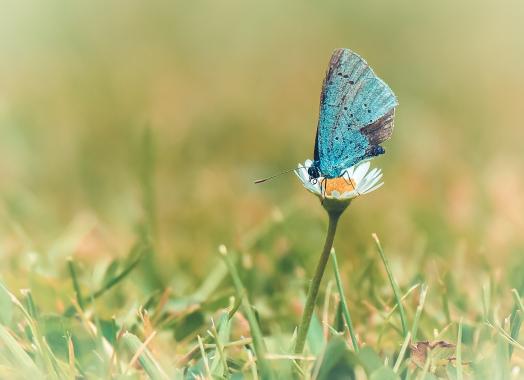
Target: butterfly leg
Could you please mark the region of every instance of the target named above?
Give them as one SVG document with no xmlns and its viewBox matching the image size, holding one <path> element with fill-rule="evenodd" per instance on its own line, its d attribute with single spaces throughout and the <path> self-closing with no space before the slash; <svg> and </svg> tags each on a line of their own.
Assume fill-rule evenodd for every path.
<svg viewBox="0 0 524 380">
<path fill-rule="evenodd" d="M 356 191 L 357 195 L 358 196 L 362 195 L 358 192 L 355 182 L 352 181 L 347 170 L 346 170 L 342 173 L 342 177 L 347 184 L 352 186 L 355 191 Z M 347 173 L 347 177 L 346 179 L 346 175 Z"/>
<path fill-rule="evenodd" d="M 348 185 L 352 185 L 352 183 L 351 179 L 347 170 L 345 170 L 342 174 L 342 176 L 341 176 Z M 346 173 L 347 175 L 347 180 L 346 177 Z"/>
<path fill-rule="evenodd" d="M 347 184 L 350 185 L 356 190 L 355 188 L 355 184 L 352 180 L 347 170 L 346 170 L 342 173 L 342 177 Z M 347 174 L 347 179 L 346 177 Z"/>
<path fill-rule="evenodd" d="M 327 178 L 323 178 L 320 183 L 321 192 L 322 196 L 322 199 L 324 199 L 326 195 L 327 185 Z"/>
</svg>

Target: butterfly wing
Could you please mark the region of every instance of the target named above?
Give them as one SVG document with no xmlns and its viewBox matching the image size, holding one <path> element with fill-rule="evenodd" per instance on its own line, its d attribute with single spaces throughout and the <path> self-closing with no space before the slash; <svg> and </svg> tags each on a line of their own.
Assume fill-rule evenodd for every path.
<svg viewBox="0 0 524 380">
<path fill-rule="evenodd" d="M 315 154 L 318 158 L 321 172 L 328 177 L 334 177 L 339 176 L 341 170 L 355 164 L 364 159 L 378 154 L 383 151 L 379 144 L 391 137 L 393 126 L 394 108 L 398 104 L 395 96 L 390 88 L 380 79 L 360 56 L 348 49 L 336 49 L 332 56 L 323 85 L 320 104 L 320 114 L 315 145 Z"/>
</svg>

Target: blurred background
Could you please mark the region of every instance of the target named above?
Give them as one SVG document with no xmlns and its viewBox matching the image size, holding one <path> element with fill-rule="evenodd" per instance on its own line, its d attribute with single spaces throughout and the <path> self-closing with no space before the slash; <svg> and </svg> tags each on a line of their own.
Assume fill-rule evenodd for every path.
<svg viewBox="0 0 524 380">
<path fill-rule="evenodd" d="M 371 233 L 378 233 L 401 278 L 408 265 L 437 265 L 450 269 L 473 265 L 511 269 L 523 265 L 524 191 L 524 163 L 522 111 L 524 100 L 523 1 L 460 1 L 418 2 L 405 0 L 348 2 L 278 1 L 180 1 L 0 2 L 0 260 L 2 277 L 15 287 L 31 286 L 25 275 L 34 268 L 47 274 L 64 272 L 66 257 L 72 255 L 88 266 L 127 254 L 145 218 L 151 222 L 158 276 L 182 293 L 196 286 L 216 264 L 219 243 L 240 251 L 248 246 L 254 265 L 262 273 L 314 265 L 325 233 L 326 217 L 316 198 L 304 190 L 293 174 L 263 185 L 253 185 L 253 180 L 290 168 L 312 156 L 322 80 L 333 48 L 348 47 L 362 55 L 399 97 L 394 136 L 386 145 L 387 154 L 373 161 L 384 171 L 385 187 L 354 202 L 343 218 L 336 242 L 342 267 L 356 266 L 372 245 Z M 264 238 L 255 245 L 247 241 L 262 231 Z"/>
</svg>

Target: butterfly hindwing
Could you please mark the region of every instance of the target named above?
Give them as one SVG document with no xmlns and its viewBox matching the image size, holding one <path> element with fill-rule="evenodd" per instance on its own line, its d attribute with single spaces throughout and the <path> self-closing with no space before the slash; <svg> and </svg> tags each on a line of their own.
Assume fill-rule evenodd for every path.
<svg viewBox="0 0 524 380">
<path fill-rule="evenodd" d="M 319 162 L 320 170 L 325 176 L 332 177 L 340 176 L 340 170 L 355 164 L 363 159 L 376 155 L 380 144 L 392 135 L 394 108 L 397 104 L 396 98 L 390 88 L 378 77 L 361 57 L 348 49 L 337 49 L 333 54 L 324 82 L 321 95 L 319 124 L 317 130 L 317 138 L 315 144 L 315 159 Z"/>
</svg>

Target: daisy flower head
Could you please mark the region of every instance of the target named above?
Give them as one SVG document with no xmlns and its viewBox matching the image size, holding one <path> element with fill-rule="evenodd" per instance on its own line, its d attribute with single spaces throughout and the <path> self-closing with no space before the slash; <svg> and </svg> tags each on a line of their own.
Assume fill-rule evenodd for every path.
<svg viewBox="0 0 524 380">
<path fill-rule="evenodd" d="M 320 177 L 315 179 L 310 178 L 308 170 L 314 162 L 308 159 L 303 164 L 299 164 L 295 173 L 306 189 L 320 198 L 324 206 L 330 204 L 334 205 L 343 204 L 347 206 L 352 199 L 361 195 L 367 194 L 381 187 L 384 184 L 381 182 L 382 174 L 381 170 L 377 168 L 370 170 L 370 160 L 363 161 L 348 168 L 342 170 L 339 177 L 331 178 Z"/>
</svg>

